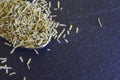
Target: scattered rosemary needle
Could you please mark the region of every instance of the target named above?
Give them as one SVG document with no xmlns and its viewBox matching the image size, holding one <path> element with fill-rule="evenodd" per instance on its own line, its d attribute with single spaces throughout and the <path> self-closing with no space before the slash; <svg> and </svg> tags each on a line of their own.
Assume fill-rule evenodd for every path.
<svg viewBox="0 0 120 80">
<path fill-rule="evenodd" d="M 102 27 L 101 19 L 98 17 L 98 22 L 100 27 Z"/>
<path fill-rule="evenodd" d="M 20 56 L 19 58 L 22 63 L 24 62 L 23 58 Z"/>
<path fill-rule="evenodd" d="M 55 11 L 59 9 L 58 8 L 54 8 Z"/>
<path fill-rule="evenodd" d="M 51 51 L 51 49 L 47 49 L 47 51 Z"/>
<path fill-rule="evenodd" d="M 11 50 L 10 54 L 14 54 L 12 53 L 14 52 L 16 48 L 15 47 Z"/>
<path fill-rule="evenodd" d="M 60 33 L 57 38 L 58 41 L 59 39 L 65 31 L 65 27 Z"/>
<path fill-rule="evenodd" d="M 68 25 L 64 24 L 59 24 L 59 26 L 63 26 L 64 27 Z"/>
<path fill-rule="evenodd" d="M 24 75 L 23 80 L 26 80 L 26 77 Z"/>
<path fill-rule="evenodd" d="M 60 1 L 57 1 L 57 8 L 60 9 Z"/>
<path fill-rule="evenodd" d="M 74 25 L 70 25 L 69 28 L 69 30 L 72 30 L 73 26 Z"/>
<path fill-rule="evenodd" d="M 12 45 L 6 42 L 4 42 L 4 44 L 11 47 Z"/>
<path fill-rule="evenodd" d="M 57 15 L 50 15 L 53 17 L 57 17 Z"/>
<path fill-rule="evenodd" d="M 63 37 L 64 39 L 66 36 L 66 34 L 64 34 Z"/>
<path fill-rule="evenodd" d="M 57 39 L 57 42 L 60 43 L 61 43 L 61 41 Z"/>
<path fill-rule="evenodd" d="M 30 57 L 27 62 L 27 64 L 31 64 L 30 63 L 32 59 Z"/>
<path fill-rule="evenodd" d="M 77 27 L 76 29 L 76 33 L 78 33 L 79 32 L 79 28 Z"/>
<path fill-rule="evenodd" d="M 54 39 L 57 39 L 58 35 L 55 35 Z"/>
<path fill-rule="evenodd" d="M 40 54 L 39 53 L 35 48 L 34 51 L 36 54 Z"/>
<path fill-rule="evenodd" d="M 51 2 L 49 2 L 49 8 L 51 8 Z"/>
<path fill-rule="evenodd" d="M 17 73 L 15 72 L 11 72 L 13 73 L 9 73 L 9 76 L 15 75 Z"/>
<path fill-rule="evenodd" d="M 61 7 L 60 10 L 63 10 L 63 7 Z"/>
<path fill-rule="evenodd" d="M 70 35 L 70 31 L 68 29 L 67 34 L 68 35 Z"/>
<path fill-rule="evenodd" d="M 30 65 L 29 65 L 32 59 L 30 57 L 27 62 L 28 69 L 30 70 Z"/>
<path fill-rule="evenodd" d="M 9 68 L 11 71 L 12 67 L 8 67 L 5 63 L 5 66 L 0 66 L 0 70 L 4 69 L 6 72 L 7 75 L 8 73 Z"/>
<path fill-rule="evenodd" d="M 7 62 L 7 58 L 0 58 L 1 63 L 3 63 Z"/>
<path fill-rule="evenodd" d="M 66 43 L 70 42 L 66 39 L 64 39 Z"/>
</svg>

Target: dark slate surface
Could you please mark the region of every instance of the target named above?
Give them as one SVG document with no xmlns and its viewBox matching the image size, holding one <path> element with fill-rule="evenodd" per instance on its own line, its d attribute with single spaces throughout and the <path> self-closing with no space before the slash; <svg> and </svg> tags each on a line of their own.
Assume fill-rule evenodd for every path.
<svg viewBox="0 0 120 80">
<path fill-rule="evenodd" d="M 27 80 L 120 80 L 120 0 L 68 0 L 61 0 L 61 3 L 65 10 L 61 11 L 53 12 L 59 15 L 57 21 L 63 22 L 67 24 L 72 24 L 80 29 L 79 34 L 76 35 L 73 30 L 68 38 L 69 39 L 69 43 L 62 42 L 62 44 L 58 44 L 56 41 L 52 40 L 52 41 L 46 48 L 37 50 L 41 53 L 39 55 L 35 55 L 34 51 L 30 50 L 21 49 L 17 49 L 13 55 L 9 55 L 10 50 L 13 49 L 3 44 L 4 40 L 0 38 L 0 57 L 7 57 L 8 59 L 7 63 L 6 64 L 13 67 L 13 72 L 14 70 L 17 74 L 10 77 L 6 75 L 4 70 L 0 70 L 0 80 L 22 80 L 22 77 L 25 76 L 27 77 Z M 27 68 L 26 64 L 19 61 L 19 56 L 23 56 L 24 60 L 27 61 L 27 59 L 31 57 L 32 61 L 30 65 L 32 67 L 31 68 L 30 72 Z M 97 20 L 98 17 L 100 17 L 102 22 L 103 26 L 101 29 L 99 26 Z M 52 49 L 51 52 L 47 52 L 46 49 L 47 47 Z M 54 3 L 58 0 L 50 0 Z"/>
</svg>

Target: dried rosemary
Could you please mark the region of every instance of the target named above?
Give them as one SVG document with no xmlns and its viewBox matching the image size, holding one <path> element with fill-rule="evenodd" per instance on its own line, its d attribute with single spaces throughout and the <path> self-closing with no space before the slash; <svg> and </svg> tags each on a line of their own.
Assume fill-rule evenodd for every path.
<svg viewBox="0 0 120 80">
<path fill-rule="evenodd" d="M 56 27 L 54 26 L 59 26 L 53 21 L 52 20 L 50 8 L 51 7 L 51 3 L 48 4 L 45 0 L 34 0 L 32 3 L 28 1 L 24 0 L 2 0 L 0 3 L 0 36 L 5 39 L 9 41 L 9 43 L 11 43 L 14 48 L 13 49 L 11 52 L 12 54 L 17 47 L 32 48 L 32 49 L 41 47 L 45 45 L 45 44 L 49 42 L 51 37 L 57 34 Z M 54 24 L 56 25 L 53 25 Z"/>
<path fill-rule="evenodd" d="M 46 2 L 46 0 L 34 0 L 31 2 L 30 2 L 26 0 L 3 0 L 1 1 L 0 2 L 0 37 L 1 37 L 9 41 L 9 43 L 5 43 L 6 45 L 13 46 L 13 48 L 11 52 L 10 51 L 11 55 L 15 50 L 16 48 L 21 47 L 27 48 L 34 49 L 34 50 L 38 55 L 36 48 L 41 48 L 47 45 L 50 41 L 52 37 L 58 41 L 58 43 L 62 43 L 61 42 L 59 39 L 61 38 L 61 35 L 64 39 L 66 36 L 66 34 L 65 34 L 67 25 L 65 24 L 60 24 L 59 22 L 55 22 L 53 19 L 53 17 L 57 17 L 57 15 L 51 15 L 51 13 L 50 9 L 52 5 L 51 6 L 51 2 Z M 68 35 L 71 33 L 68 31 L 72 30 L 73 25 L 69 25 L 69 29 L 67 32 Z M 58 1 L 57 6 L 57 8 L 61 9 L 60 2 L 61 1 Z M 58 30 L 59 26 L 63 27 L 63 30 L 60 32 L 58 32 Z M 76 28 L 76 33 L 78 33 L 78 28 Z M 68 42 L 66 39 L 64 40 L 67 42 Z M 10 45 L 11 44 L 13 45 Z"/>
</svg>

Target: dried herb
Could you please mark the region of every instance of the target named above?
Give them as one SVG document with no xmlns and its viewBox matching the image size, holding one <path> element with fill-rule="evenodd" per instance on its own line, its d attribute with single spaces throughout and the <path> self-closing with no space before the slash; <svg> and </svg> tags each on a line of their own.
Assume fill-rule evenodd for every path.
<svg viewBox="0 0 120 80">
<path fill-rule="evenodd" d="M 55 29 L 58 23 L 56 23 L 53 21 L 52 20 L 50 8 L 51 7 L 51 3 L 48 4 L 45 0 L 34 0 L 32 3 L 28 1 L 18 0 L 2 0 L 0 3 L 0 35 L 3 39 L 4 38 L 10 42 L 13 46 L 14 47 L 11 52 L 12 54 L 17 47 L 32 48 L 32 49 L 35 48 L 43 47 L 45 44 L 49 42 L 51 37 L 56 35 L 57 34 L 57 30 Z"/>
</svg>

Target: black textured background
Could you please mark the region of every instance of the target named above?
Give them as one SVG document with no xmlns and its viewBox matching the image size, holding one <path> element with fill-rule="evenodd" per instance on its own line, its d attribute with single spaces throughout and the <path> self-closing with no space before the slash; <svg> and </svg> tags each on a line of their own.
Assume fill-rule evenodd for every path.
<svg viewBox="0 0 120 80">
<path fill-rule="evenodd" d="M 68 38 L 69 42 L 67 45 L 64 41 L 60 44 L 53 40 L 52 41 L 47 47 L 43 49 L 38 50 L 40 54 L 38 55 L 37 55 L 33 52 L 35 51 L 22 49 L 18 48 L 12 56 L 8 53 L 13 49 L 3 44 L 4 40 L 0 38 L 0 57 L 7 57 L 8 59 L 7 63 L 6 64 L 13 67 L 13 72 L 14 70 L 17 74 L 10 77 L 6 75 L 4 70 L 0 70 L 0 80 L 22 80 L 23 76 L 27 76 L 27 80 L 120 80 L 120 0 L 61 0 L 61 4 L 64 8 L 63 11 L 51 11 L 55 14 L 59 14 L 58 15 L 57 21 L 65 23 L 69 25 L 69 24 L 73 24 L 75 27 L 79 27 L 79 34 L 75 34 L 74 30 L 72 31 L 70 36 Z M 19 59 L 19 56 L 23 56 L 24 60 L 27 61 L 27 59 L 31 57 L 32 61 L 30 65 L 31 66 L 31 70 L 29 71 L 25 63 L 21 63 Z M 99 26 L 97 20 L 98 17 L 100 17 L 102 22 L 103 26 L 101 29 Z M 54 8 L 57 1 L 58 0 L 51 0 L 53 4 L 52 4 Z M 46 49 L 47 48 L 51 48 L 51 52 L 47 52 Z"/>
</svg>

